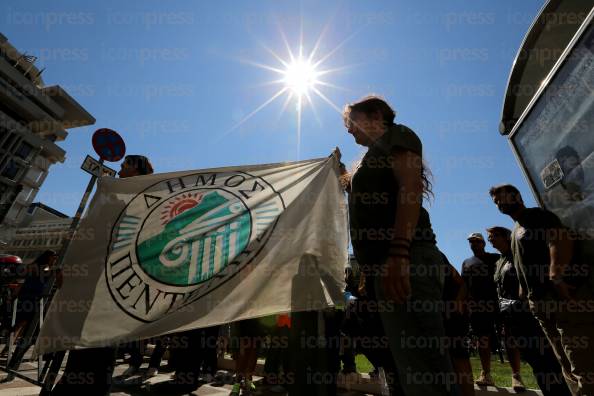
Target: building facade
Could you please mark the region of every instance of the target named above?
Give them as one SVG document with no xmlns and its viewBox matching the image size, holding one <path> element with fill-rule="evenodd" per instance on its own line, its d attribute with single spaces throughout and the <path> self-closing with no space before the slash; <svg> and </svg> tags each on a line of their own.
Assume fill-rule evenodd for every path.
<svg viewBox="0 0 594 396">
<path fill-rule="evenodd" d="M 12 234 L 10 239 L 2 249 L 3 253 L 19 256 L 23 261 L 23 263 L 29 263 L 47 250 L 51 250 L 59 252 L 66 237 L 70 226 L 72 222 L 72 218 L 52 208 L 40 203 L 32 203 L 23 216 L 19 225 L 12 229 Z"/>
<path fill-rule="evenodd" d="M 95 120 L 83 107 L 58 85 L 46 86 L 41 77 L 42 71 L 34 65 L 35 57 L 21 53 L 10 44 L 5 36 L 0 33 L 0 241 L 7 242 L 25 215 L 47 175 L 51 165 L 65 160 L 65 151 L 56 144 L 67 137 L 68 129 L 94 124 Z M 0 242 L 0 251 L 7 247 Z"/>
</svg>

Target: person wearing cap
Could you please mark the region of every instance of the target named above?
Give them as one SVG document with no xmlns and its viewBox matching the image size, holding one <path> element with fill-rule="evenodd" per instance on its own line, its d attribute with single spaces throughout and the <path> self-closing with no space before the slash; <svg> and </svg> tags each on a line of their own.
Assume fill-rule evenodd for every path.
<svg viewBox="0 0 594 396">
<path fill-rule="evenodd" d="M 480 376 L 475 382 L 480 386 L 491 386 L 495 385 L 490 373 L 491 365 L 491 340 L 494 332 L 497 316 L 498 298 L 493 278 L 495 267 L 495 263 L 500 257 L 496 254 L 485 252 L 485 241 L 482 233 L 474 232 L 467 237 L 473 256 L 467 259 L 462 263 L 461 274 L 466 286 L 468 294 L 468 308 L 470 315 L 470 324 L 474 335 L 478 337 L 478 349 L 482 370 Z"/>
<path fill-rule="evenodd" d="M 591 262 L 580 259 L 574 250 L 574 241 L 577 237 L 584 238 L 567 229 L 554 213 L 539 207 L 527 208 L 518 189 L 514 185 L 506 184 L 492 187 L 488 193 L 500 212 L 512 218 L 515 222 L 511 237 L 511 249 L 514 266 L 518 274 L 521 294 L 527 297 L 531 312 L 539 322 L 552 347 L 559 362 L 568 386 L 573 395 L 594 395 L 594 273 Z"/>
<path fill-rule="evenodd" d="M 517 392 L 525 389 L 520 376 L 520 356 L 532 367 L 534 376 L 544 396 L 569 396 L 570 392 L 563 377 L 560 366 L 553 352 L 550 344 L 547 340 L 538 323 L 530 312 L 527 301 L 519 296 L 519 282 L 516 269 L 514 268 L 511 247 L 511 230 L 504 227 L 496 226 L 487 229 L 488 240 L 495 249 L 502 253 L 496 264 L 495 279 L 499 300 L 500 316 L 505 335 L 505 344 L 509 360 L 514 373 L 512 377 L 512 388 Z"/>
</svg>

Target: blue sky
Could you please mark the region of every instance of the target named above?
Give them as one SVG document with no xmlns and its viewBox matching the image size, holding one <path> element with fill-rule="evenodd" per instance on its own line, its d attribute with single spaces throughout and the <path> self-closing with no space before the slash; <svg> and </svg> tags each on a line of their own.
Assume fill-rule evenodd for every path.
<svg viewBox="0 0 594 396">
<path fill-rule="evenodd" d="M 2 1 L 0 29 L 17 49 L 38 56 L 37 66 L 46 68 L 43 74 L 46 85 L 60 84 L 98 120 L 94 126 L 71 130 L 69 137 L 60 145 L 68 152 L 65 163 L 54 166 L 36 199 L 70 215 L 74 213 L 89 177 L 79 168 L 85 155 L 92 154 L 91 137 L 94 130 L 103 126 L 118 130 L 125 139 L 129 154 L 148 154 L 158 172 L 294 160 L 327 156 L 336 145 L 342 149 L 344 162 L 350 165 L 364 152 L 344 130 L 339 112 L 313 94 L 314 113 L 310 105 L 304 105 L 299 153 L 295 105 L 291 103 L 281 115 L 284 101 L 281 97 L 234 130 L 236 124 L 274 94 L 280 86 L 263 84 L 278 78 L 275 73 L 251 65 L 246 60 L 278 67 L 278 63 L 265 47 L 288 59 L 281 31 L 296 52 L 302 25 L 304 50 L 307 54 L 327 25 L 317 54 L 324 55 L 343 43 L 321 66 L 325 69 L 339 69 L 323 79 L 343 88 L 322 87 L 322 91 L 338 108 L 371 92 L 383 95 L 397 111 L 397 121 L 414 129 L 423 140 L 425 157 L 434 175 L 434 201 L 428 206 L 440 247 L 457 267 L 470 254 L 465 235 L 493 225 L 511 226 L 510 220 L 499 214 L 486 193 L 491 185 L 509 181 L 519 186 L 529 206 L 535 203 L 507 141 L 497 131 L 506 82 L 516 51 L 544 0 L 406 1 L 222 1 L 216 2 L 166 1 Z"/>
</svg>

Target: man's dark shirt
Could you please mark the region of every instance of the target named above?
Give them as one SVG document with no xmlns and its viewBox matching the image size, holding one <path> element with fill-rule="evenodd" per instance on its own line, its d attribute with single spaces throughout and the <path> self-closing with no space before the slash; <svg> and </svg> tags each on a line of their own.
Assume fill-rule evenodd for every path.
<svg viewBox="0 0 594 396">
<path fill-rule="evenodd" d="M 473 256 L 465 260 L 462 265 L 461 275 L 465 282 L 468 292 L 469 300 L 476 302 L 484 301 L 489 302 L 497 301 L 497 293 L 494 279 L 495 263 L 499 259 L 499 255 L 491 253 L 486 253 L 480 257 Z"/>
<path fill-rule="evenodd" d="M 537 299 L 543 297 L 553 289 L 549 277 L 550 255 L 548 241 L 548 233 L 553 230 L 559 230 L 564 227 L 558 217 L 551 212 L 540 208 L 527 208 L 522 211 L 512 233 L 512 250 L 514 265 L 518 272 L 522 286 L 526 288 L 530 299 Z"/>
<path fill-rule="evenodd" d="M 354 253 L 363 271 L 368 272 L 372 266 L 382 264 L 387 258 L 389 245 L 394 236 L 394 227 L 399 187 L 392 170 L 392 160 L 394 151 L 400 149 L 410 151 L 422 157 L 422 146 L 420 140 L 414 132 L 405 126 L 397 124 L 391 126 L 369 149 L 351 178 L 351 191 L 349 195 L 349 208 L 351 239 Z M 435 244 L 435 236 L 432 230 L 428 213 L 425 209 L 421 208 L 413 243 L 423 241 Z"/>
<path fill-rule="evenodd" d="M 496 266 L 494 278 L 496 285 L 499 298 L 502 298 L 512 300 L 519 300 L 519 281 L 517 273 L 513 263 L 513 258 L 510 250 L 507 254 L 502 254 L 498 261 L 496 262 Z"/>
</svg>

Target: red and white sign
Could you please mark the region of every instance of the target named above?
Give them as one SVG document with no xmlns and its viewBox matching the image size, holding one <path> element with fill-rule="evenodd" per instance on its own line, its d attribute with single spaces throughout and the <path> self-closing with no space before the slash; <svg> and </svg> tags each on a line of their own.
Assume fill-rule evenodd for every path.
<svg viewBox="0 0 594 396">
<path fill-rule="evenodd" d="M 116 162 L 122 159 L 125 155 L 126 149 L 124 141 L 118 133 L 108 128 L 101 128 L 94 132 L 92 139 L 92 144 L 94 149 L 101 159 L 110 162 Z"/>
</svg>

